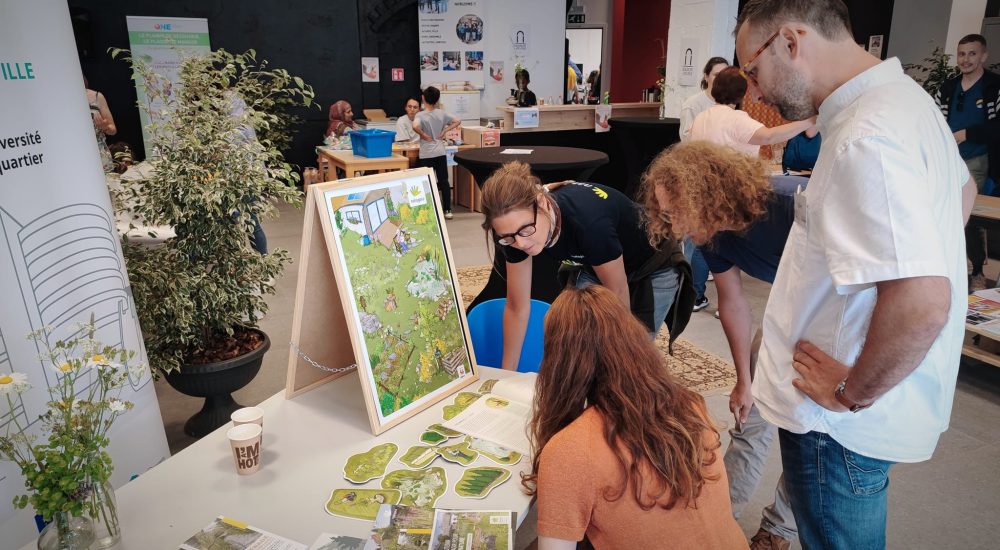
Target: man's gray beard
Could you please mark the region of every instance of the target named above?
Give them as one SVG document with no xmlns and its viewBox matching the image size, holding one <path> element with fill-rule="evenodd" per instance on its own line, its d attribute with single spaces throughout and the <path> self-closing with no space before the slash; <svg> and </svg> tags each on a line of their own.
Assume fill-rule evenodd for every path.
<svg viewBox="0 0 1000 550">
<path fill-rule="evenodd" d="M 789 76 L 781 85 L 780 96 L 776 97 L 772 103 L 786 120 L 796 121 L 807 119 L 817 114 L 816 110 L 813 105 L 806 81 L 801 75 L 793 70 L 790 66 L 779 63 L 779 69 Z"/>
<path fill-rule="evenodd" d="M 797 102 L 793 103 L 787 103 L 783 102 L 776 105 L 780 113 L 785 120 L 796 121 L 805 120 L 817 114 L 816 109 L 812 106 L 811 101 L 806 103 Z"/>
</svg>

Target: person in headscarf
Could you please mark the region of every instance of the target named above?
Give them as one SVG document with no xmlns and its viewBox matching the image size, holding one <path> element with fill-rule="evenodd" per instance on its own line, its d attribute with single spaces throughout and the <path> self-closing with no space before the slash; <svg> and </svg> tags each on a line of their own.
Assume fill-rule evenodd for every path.
<svg viewBox="0 0 1000 550">
<path fill-rule="evenodd" d="M 346 101 L 340 100 L 330 106 L 329 111 L 329 121 L 325 136 L 335 135 L 339 137 L 349 130 L 356 129 L 357 125 L 353 118 L 353 113 L 351 105 Z"/>
</svg>

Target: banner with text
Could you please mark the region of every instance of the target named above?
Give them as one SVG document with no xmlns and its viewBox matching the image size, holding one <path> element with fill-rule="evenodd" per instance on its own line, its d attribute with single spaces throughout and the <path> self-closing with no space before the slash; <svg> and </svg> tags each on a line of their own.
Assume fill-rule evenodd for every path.
<svg viewBox="0 0 1000 550">
<path fill-rule="evenodd" d="M 134 58 L 143 59 L 147 62 L 154 73 L 164 76 L 176 86 L 179 82 L 178 74 L 180 63 L 185 56 L 206 54 L 211 52 L 207 19 L 195 18 L 126 16 L 127 27 L 131 51 Z M 140 109 L 144 145 L 147 158 L 151 156 L 150 143 L 147 127 L 150 121 L 145 110 Z M 149 100 L 145 92 L 144 82 L 140 78 L 135 81 L 139 105 L 147 104 Z M 162 105 L 151 105 L 155 108 Z"/>
<path fill-rule="evenodd" d="M 12 410 L 6 399 L 0 400 L 0 434 L 42 432 L 39 417 L 46 410 L 49 386 L 56 382 L 54 370 L 39 359 L 40 348 L 25 335 L 43 327 L 51 327 L 54 340 L 71 336 L 77 329 L 76 324 L 96 318 L 99 340 L 136 351 L 135 361 L 146 361 L 143 343 L 135 312 L 86 95 L 67 4 L 51 0 L 31 2 L 0 0 L 0 98 L 0 232 L 0 347 L 0 377 L 16 372 L 25 373 L 32 388 L 23 394 L 11 394 Z M 110 453 L 116 466 L 112 481 L 117 487 L 169 456 L 162 420 L 148 369 L 132 377 L 121 397 L 137 406 L 117 420 L 110 434 Z M 11 498 L 25 492 L 23 479 L 14 463 L 0 460 L 0 530 L 3 548 L 18 548 L 37 536 L 33 510 L 14 510 Z"/>
<path fill-rule="evenodd" d="M 484 38 L 486 30 L 485 2 L 478 0 L 418 0 L 419 44 L 421 88 L 433 85 L 442 89 L 459 89 L 466 84 L 473 89 L 482 89 L 484 85 Z"/>
</svg>

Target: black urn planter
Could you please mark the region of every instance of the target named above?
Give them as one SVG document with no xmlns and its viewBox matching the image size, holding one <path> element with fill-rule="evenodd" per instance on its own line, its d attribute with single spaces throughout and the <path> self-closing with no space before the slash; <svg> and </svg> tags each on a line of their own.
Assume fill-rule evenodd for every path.
<svg viewBox="0 0 1000 550">
<path fill-rule="evenodd" d="M 254 330 L 263 336 L 263 343 L 255 350 L 247 354 L 220 362 L 196 365 L 185 365 L 165 376 L 168 383 L 176 390 L 186 395 L 206 398 L 203 408 L 185 422 L 184 431 L 187 435 L 198 438 L 202 437 L 229 421 L 231 413 L 244 406 L 235 402 L 231 393 L 247 385 L 259 372 L 264 354 L 270 348 L 270 341 L 266 334 L 258 330 Z"/>
</svg>

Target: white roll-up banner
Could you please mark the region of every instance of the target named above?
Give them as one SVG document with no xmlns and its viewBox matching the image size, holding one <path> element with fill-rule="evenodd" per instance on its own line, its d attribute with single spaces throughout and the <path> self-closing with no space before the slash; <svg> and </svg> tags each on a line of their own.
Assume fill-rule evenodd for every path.
<svg viewBox="0 0 1000 550">
<path fill-rule="evenodd" d="M 16 398 L 13 415 L 0 403 L 0 434 L 11 428 L 14 415 L 32 433 L 40 432 L 39 416 L 45 411 L 49 386 L 54 380 L 51 367 L 40 362 L 37 344 L 25 338 L 28 333 L 44 326 L 53 327 L 53 340 L 72 336 L 77 324 L 95 318 L 99 328 L 97 339 L 138 352 L 134 361 L 145 361 L 145 353 L 128 281 L 86 95 L 67 4 L 64 0 L 0 0 L 0 191 L 0 376 L 15 371 L 27 373 L 32 389 Z M 136 407 L 119 418 L 110 433 L 110 453 L 116 466 L 112 481 L 116 488 L 169 456 L 158 404 L 148 371 L 132 379 L 121 398 L 134 402 Z M 32 510 L 13 510 L 11 498 L 26 491 L 19 470 L 9 461 L 0 461 L 0 547 L 17 548 L 38 536 Z"/>
</svg>

